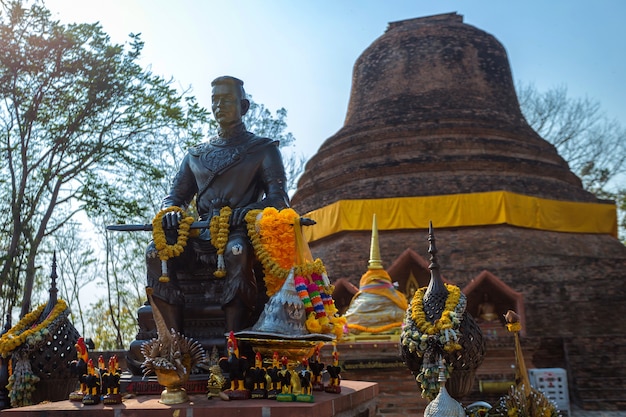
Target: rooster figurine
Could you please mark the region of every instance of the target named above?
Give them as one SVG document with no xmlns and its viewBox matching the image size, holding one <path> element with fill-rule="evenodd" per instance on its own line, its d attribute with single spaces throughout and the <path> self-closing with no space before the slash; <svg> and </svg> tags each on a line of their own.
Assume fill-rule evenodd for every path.
<svg viewBox="0 0 626 417">
<path fill-rule="evenodd" d="M 82 400 L 82 405 L 96 405 L 100 403 L 100 387 L 101 389 L 100 374 L 96 370 L 92 359 L 89 359 L 87 363 L 87 373 L 84 377 L 84 382 L 87 387 L 87 391 L 84 396 Z"/>
<path fill-rule="evenodd" d="M 255 356 L 255 367 L 249 370 L 253 384 L 253 388 L 251 392 L 251 396 L 253 399 L 266 398 L 267 396 L 267 372 L 263 365 L 263 361 L 261 353 L 257 352 Z"/>
<path fill-rule="evenodd" d="M 333 361 L 332 365 L 328 364 L 326 369 L 330 376 L 329 384 L 325 388 L 325 392 L 341 394 L 341 385 L 340 387 L 341 375 L 340 377 L 341 368 L 339 364 L 339 354 L 337 350 L 336 345 L 333 345 L 333 354 L 332 352 Z"/>
<path fill-rule="evenodd" d="M 239 351 L 238 344 L 233 332 L 231 331 L 228 338 L 227 345 L 228 356 L 220 359 L 219 364 L 222 369 L 226 372 L 228 372 L 231 385 L 230 389 L 225 391 L 229 398 L 233 400 L 240 399 L 250 399 L 250 391 L 244 388 L 245 375 L 249 368 L 248 362 L 246 356 L 240 356 Z"/>
<path fill-rule="evenodd" d="M 282 389 L 281 383 L 280 368 L 280 358 L 278 352 L 274 351 L 272 359 L 272 366 L 267 369 L 267 374 L 270 381 L 267 398 L 270 399 L 276 399 L 277 395 L 281 393 Z"/>
<path fill-rule="evenodd" d="M 102 385 L 103 403 L 107 405 L 121 404 L 122 400 L 120 392 L 120 372 L 118 368 L 118 360 L 116 355 L 114 355 L 109 358 L 107 371 L 104 372 L 102 376 Z"/>
<path fill-rule="evenodd" d="M 320 360 L 320 348 L 316 347 L 314 352 L 314 356 L 309 359 L 309 367 L 312 373 L 312 391 L 324 391 L 324 385 L 322 377 L 322 373 L 326 365 Z"/>
<path fill-rule="evenodd" d="M 87 387 L 84 382 L 84 377 L 87 373 L 88 351 L 86 344 L 83 337 L 79 337 L 75 345 L 75 347 L 77 354 L 77 358 L 70 363 L 70 370 L 73 375 L 77 376 L 81 387 L 69 394 L 69 401 L 82 401 L 84 396 L 87 392 Z"/>
</svg>

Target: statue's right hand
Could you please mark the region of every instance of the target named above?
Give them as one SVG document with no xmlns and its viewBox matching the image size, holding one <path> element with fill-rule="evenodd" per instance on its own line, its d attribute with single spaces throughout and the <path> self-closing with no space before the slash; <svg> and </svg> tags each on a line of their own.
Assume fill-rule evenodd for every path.
<svg viewBox="0 0 626 417">
<path fill-rule="evenodd" d="M 181 213 L 177 212 L 166 212 L 162 219 L 162 223 L 168 244 L 172 244 L 176 242 L 178 237 L 178 226 L 182 218 Z"/>
<path fill-rule="evenodd" d="M 177 229 L 179 224 L 182 219 L 182 216 L 180 212 L 172 211 L 171 212 L 167 212 L 163 217 L 162 222 L 164 229 Z"/>
</svg>

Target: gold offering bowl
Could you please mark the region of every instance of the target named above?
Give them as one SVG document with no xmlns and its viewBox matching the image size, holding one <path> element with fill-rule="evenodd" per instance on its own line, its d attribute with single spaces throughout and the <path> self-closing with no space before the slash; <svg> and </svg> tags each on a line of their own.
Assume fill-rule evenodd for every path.
<svg viewBox="0 0 626 417">
<path fill-rule="evenodd" d="M 161 393 L 160 403 L 170 405 L 183 403 L 189 401 L 187 394 L 183 386 L 188 378 L 188 372 L 185 377 L 181 378 L 175 370 L 169 370 L 157 369 L 156 371 L 158 383 L 166 388 Z"/>
<path fill-rule="evenodd" d="M 275 352 L 278 352 L 279 357 L 285 356 L 291 364 L 296 364 L 302 361 L 303 358 L 310 358 L 314 353 L 316 348 L 321 348 L 326 341 L 322 340 L 292 339 L 280 339 L 244 337 L 239 337 L 239 341 L 244 341 L 250 344 L 255 353 L 260 353 L 266 362 L 271 361 Z"/>
</svg>

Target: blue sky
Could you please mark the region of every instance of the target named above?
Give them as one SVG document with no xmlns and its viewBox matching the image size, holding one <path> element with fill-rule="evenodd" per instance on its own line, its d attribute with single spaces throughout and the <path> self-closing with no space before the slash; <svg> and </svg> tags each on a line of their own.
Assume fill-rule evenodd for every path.
<svg viewBox="0 0 626 417">
<path fill-rule="evenodd" d="M 342 127 L 345 118 L 351 85 L 352 68 L 358 56 L 384 32 L 389 22 L 443 13 L 456 12 L 464 16 L 464 21 L 495 36 L 506 48 L 515 80 L 534 84 L 541 90 L 564 84 L 572 97 L 588 97 L 599 101 L 607 115 L 626 125 L 626 47 L 625 0 L 524 0 L 427 0 L 400 1 L 396 0 L 290 0 L 176 0 L 46 0 L 46 5 L 63 23 L 99 21 L 115 42 L 126 42 L 130 33 L 141 33 L 145 46 L 142 63 L 166 78 L 173 77 L 181 88 L 191 87 L 201 105 L 210 108 L 210 80 L 221 75 L 234 75 L 244 80 L 246 89 L 253 99 L 273 111 L 283 106 L 288 112 L 288 129 L 296 138 L 296 152 L 312 156 L 324 141 Z"/>
</svg>

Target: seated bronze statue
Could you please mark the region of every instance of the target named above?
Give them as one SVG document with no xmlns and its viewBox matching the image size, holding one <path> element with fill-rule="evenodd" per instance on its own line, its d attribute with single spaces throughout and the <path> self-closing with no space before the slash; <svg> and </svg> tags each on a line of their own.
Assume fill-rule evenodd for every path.
<svg viewBox="0 0 626 417">
<path fill-rule="evenodd" d="M 491 302 L 487 293 L 483 294 L 483 303 L 479 304 L 477 314 L 479 321 L 486 322 L 493 322 L 498 321 L 499 317 L 497 313 L 495 303 Z"/>
<path fill-rule="evenodd" d="M 181 164 L 169 191 L 162 204 L 161 223 L 168 244 L 175 244 L 179 235 L 178 228 L 183 218 L 180 210 L 166 211 L 174 206 L 185 210 L 194 198 L 199 220 L 209 222 L 213 217 L 228 218 L 227 240 L 219 252 L 211 238 L 211 227 L 202 229 L 197 237 L 189 237 L 183 253 L 162 263 L 153 241 L 149 246 L 146 254 L 147 270 L 147 285 L 153 289 L 154 301 L 163 314 L 167 326 L 197 340 L 205 346 L 225 343 L 224 333 L 238 331 L 253 325 L 254 313 L 264 302 L 263 280 L 247 233 L 245 217 L 250 210 L 271 207 L 282 209 L 289 206 L 284 168 L 277 141 L 257 136 L 247 131 L 241 120 L 251 105 L 246 98 L 242 80 L 225 75 L 212 81 L 212 110 L 219 127 L 218 134 L 207 142 L 190 149 Z M 207 334 L 209 327 L 213 333 Z"/>
</svg>

